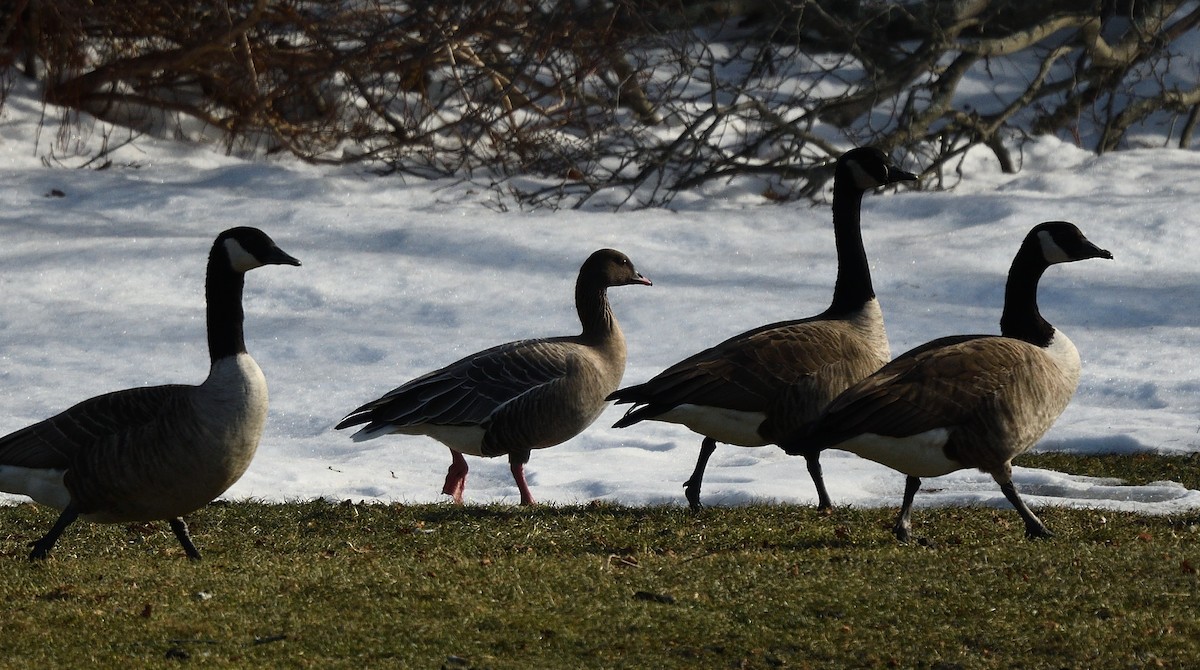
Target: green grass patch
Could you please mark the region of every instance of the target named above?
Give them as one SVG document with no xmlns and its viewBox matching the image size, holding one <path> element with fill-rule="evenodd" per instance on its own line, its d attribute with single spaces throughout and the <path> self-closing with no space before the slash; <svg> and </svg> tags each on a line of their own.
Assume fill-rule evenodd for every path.
<svg viewBox="0 0 1200 670">
<path fill-rule="evenodd" d="M 1037 511 L 1057 536 L 1049 541 L 1025 541 L 1019 517 L 1009 508 L 920 508 L 914 511 L 914 532 L 930 541 L 900 545 L 889 534 L 895 510 L 839 508 L 827 517 L 808 507 L 768 505 L 707 509 L 695 514 L 680 507 L 629 508 L 604 504 L 533 508 L 307 502 L 292 504 L 212 504 L 189 519 L 203 562 L 188 562 L 165 523 L 109 526 L 79 523 L 67 530 L 48 562 L 28 563 L 25 543 L 43 535 L 56 514 L 31 504 L 0 508 L 0 667 L 391 668 L 931 668 L 1192 667 L 1200 652 L 1200 515 L 1166 517 L 1048 508 Z M 1084 474 L 1130 477 L 1129 463 L 1109 460 Z M 1179 462 L 1138 465 L 1147 482 Z"/>
<path fill-rule="evenodd" d="M 1200 453 L 1176 456 L 1163 456 L 1145 453 L 1127 455 L 1117 454 L 1080 455 L 1050 452 L 1026 453 L 1014 461 L 1015 465 L 1061 471 L 1081 475 L 1118 478 L 1131 485 L 1143 485 L 1158 481 L 1172 481 L 1180 483 L 1191 490 L 1200 489 Z"/>
</svg>

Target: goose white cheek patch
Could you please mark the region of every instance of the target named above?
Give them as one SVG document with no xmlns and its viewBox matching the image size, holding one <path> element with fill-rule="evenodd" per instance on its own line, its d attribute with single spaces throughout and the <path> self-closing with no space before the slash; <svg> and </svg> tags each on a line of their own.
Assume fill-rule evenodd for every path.
<svg viewBox="0 0 1200 670">
<path fill-rule="evenodd" d="M 261 262 L 234 239 L 226 239 L 224 245 L 226 253 L 234 270 L 243 273 L 262 266 Z"/>
<path fill-rule="evenodd" d="M 1046 231 L 1039 231 L 1038 236 L 1042 251 L 1043 256 L 1047 262 L 1052 264 L 1057 263 L 1070 262 L 1071 258 L 1053 239 L 1052 235 Z"/>
<path fill-rule="evenodd" d="M 861 190 L 868 190 L 880 186 L 883 182 L 874 176 L 870 174 L 857 162 L 852 160 L 848 162 L 848 168 L 850 169 L 855 186 Z"/>
</svg>

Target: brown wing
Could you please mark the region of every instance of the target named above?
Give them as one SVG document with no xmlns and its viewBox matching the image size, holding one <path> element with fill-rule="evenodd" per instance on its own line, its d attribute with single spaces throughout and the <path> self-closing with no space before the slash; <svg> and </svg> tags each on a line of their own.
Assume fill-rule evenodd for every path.
<svg viewBox="0 0 1200 670">
<path fill-rule="evenodd" d="M 868 433 L 893 437 L 906 437 L 935 429 L 969 425 L 994 412 L 1030 367 L 1041 363 L 1033 345 L 1013 339 L 996 336 L 958 336 L 934 341 L 904 354 L 849 389 L 832 402 L 812 428 L 810 439 L 818 446 L 834 445 L 854 436 Z"/>
<path fill-rule="evenodd" d="M 795 421 L 811 420 L 824 404 L 849 384 L 883 364 L 882 359 L 866 365 L 867 370 L 857 374 L 863 360 L 876 358 L 843 321 L 810 319 L 769 325 L 737 336 L 675 364 L 647 382 L 619 390 L 609 397 L 619 403 L 636 404 L 617 425 L 623 427 L 655 416 L 683 404 L 688 404 L 751 412 L 780 412 L 784 408 L 795 416 Z"/>
<path fill-rule="evenodd" d="M 484 455 L 515 454 L 519 463 L 527 460 L 529 450 L 554 446 L 575 436 L 595 420 L 606 406 L 604 398 L 613 387 L 611 383 L 605 384 L 601 374 L 582 354 L 570 354 L 567 359 L 567 368 L 564 375 L 548 382 L 531 388 L 497 409 L 489 419 L 481 448 Z"/>
<path fill-rule="evenodd" d="M 354 410 L 337 425 L 338 429 L 368 423 L 366 430 L 371 431 L 390 426 L 413 426 L 423 424 L 448 425 L 484 425 L 498 408 L 531 390 L 567 376 L 569 352 L 576 346 L 559 340 L 525 340 L 501 345 L 467 357 L 441 369 L 425 374 Z"/>
<path fill-rule="evenodd" d="M 169 414 L 174 403 L 182 399 L 184 389 L 193 388 L 181 385 L 167 385 L 120 390 L 85 400 L 59 414 L 0 438 L 0 463 L 31 468 L 52 468 L 65 469 L 100 445 L 126 443 L 125 435 L 142 432 L 160 423 L 164 413 Z"/>
</svg>

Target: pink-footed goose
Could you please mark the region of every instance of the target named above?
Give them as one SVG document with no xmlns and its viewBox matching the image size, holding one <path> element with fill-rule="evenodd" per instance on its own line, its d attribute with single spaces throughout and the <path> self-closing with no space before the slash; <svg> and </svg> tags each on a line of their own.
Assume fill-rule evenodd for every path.
<svg viewBox="0 0 1200 670">
<path fill-rule="evenodd" d="M 299 261 L 281 250 L 263 231 L 241 226 L 223 232 L 214 241 L 208 260 L 206 287 L 208 341 L 211 365 L 207 379 L 199 385 L 167 385 L 121 390 L 88 399 L 57 415 L 0 438 L 0 490 L 28 496 L 37 502 L 63 511 L 47 535 L 32 543 L 31 560 L 46 558 L 65 528 L 79 517 L 89 521 L 107 523 L 167 520 L 189 559 L 200 559 L 182 517 L 206 505 L 236 482 L 252 461 L 267 415 L 268 395 L 265 378 L 244 343 L 242 299 L 245 272 L 267 264 L 301 265 Z"/>
<path fill-rule="evenodd" d="M 918 179 L 914 174 L 898 169 L 884 153 L 868 146 L 843 153 L 835 165 L 832 210 L 838 269 L 831 306 L 819 315 L 804 319 L 771 324 L 746 332 L 676 363 L 645 383 L 622 388 L 609 397 L 618 403 L 633 403 L 616 427 L 626 427 L 647 419 L 681 424 L 704 436 L 694 471 L 683 487 L 691 508 L 700 508 L 700 490 L 706 465 L 718 442 L 750 447 L 778 444 L 811 421 L 840 392 L 885 364 L 890 355 L 882 314 L 874 292 L 860 227 L 860 206 L 864 193 L 879 186 Z M 832 507 L 821 474 L 818 449 L 804 452 L 821 511 Z"/>
<path fill-rule="evenodd" d="M 568 440 L 589 426 L 607 406 L 606 396 L 618 387 L 626 364 L 625 340 L 607 299 L 607 288 L 632 284 L 651 285 L 625 254 L 609 248 L 594 252 L 581 266 L 575 288 L 575 302 L 583 333 L 574 336 L 516 341 L 487 349 L 419 377 L 352 411 L 335 427 L 339 429 L 366 424 L 351 437 L 358 442 L 393 433 L 430 436 L 449 448 L 453 457 L 442 491 L 461 504 L 468 466 L 462 454 L 489 457 L 508 455 L 511 471 L 524 505 L 535 504 L 523 471 L 532 450 L 550 447 Z"/>
<path fill-rule="evenodd" d="M 976 468 L 991 475 L 1024 521 L 1027 537 L 1047 537 L 1052 535 L 1020 498 L 1011 479 L 1011 460 L 1035 444 L 1067 406 L 1080 380 L 1080 356 L 1068 337 L 1041 317 L 1037 303 L 1037 285 L 1049 265 L 1095 258 L 1113 259 L 1111 253 L 1094 245 L 1070 222 L 1047 222 L 1034 227 L 1024 239 L 1008 274 L 1000 335 L 963 335 L 941 338 L 916 347 L 841 394 L 812 426 L 802 446 L 844 449 L 907 474 L 903 503 L 893 531 L 904 542 L 910 537 L 910 510 L 922 477 L 935 477 L 966 468 Z"/>
</svg>

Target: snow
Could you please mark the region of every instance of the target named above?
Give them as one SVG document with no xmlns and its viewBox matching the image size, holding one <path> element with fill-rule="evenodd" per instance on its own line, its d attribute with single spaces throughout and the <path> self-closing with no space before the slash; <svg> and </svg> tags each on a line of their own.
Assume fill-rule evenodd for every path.
<svg viewBox="0 0 1200 670">
<path fill-rule="evenodd" d="M 331 427 L 349 410 L 428 370 L 505 340 L 578 332 L 571 294 L 577 268 L 591 251 L 608 245 L 626 252 L 656 285 L 615 288 L 609 293 L 629 343 L 626 384 L 647 379 L 675 361 L 753 326 L 815 314 L 828 305 L 835 271 L 829 205 L 771 204 L 755 182 L 716 184 L 676 198 L 670 211 L 504 211 L 493 191 L 461 182 L 427 182 L 369 175 L 360 168 L 312 167 L 285 159 L 248 161 L 223 155 L 218 149 L 141 136 L 115 150 L 107 170 L 88 162 L 102 144 L 121 145 L 124 135 L 87 124 L 62 136 L 30 90 L 17 86 L 0 113 L 0 407 L 0 433 L 16 430 L 99 393 L 137 385 L 201 382 L 207 372 L 203 308 L 204 261 L 214 235 L 233 225 L 258 225 L 304 267 L 266 267 L 246 276 L 246 343 L 271 383 L 272 409 L 256 461 L 225 497 L 285 501 L 315 498 L 437 502 L 450 454 L 428 437 L 390 436 L 359 444 Z M 1200 221 L 1200 153 L 1142 148 L 1098 157 L 1047 137 L 1025 147 L 1020 174 L 1003 175 L 985 153 L 973 154 L 953 192 L 885 191 L 864 199 L 864 235 L 894 354 L 943 334 L 997 331 L 1006 270 L 1025 232 L 1042 220 L 1074 220 L 1091 240 L 1114 253 L 1115 261 L 1094 260 L 1050 268 L 1041 284 L 1041 311 L 1076 342 L 1084 370 L 1075 400 L 1036 449 L 1077 453 L 1188 453 L 1200 450 L 1199 312 Z M 681 487 L 693 467 L 701 438 L 679 426 L 648 422 L 626 429 L 610 428 L 623 409 L 610 407 L 591 428 L 563 445 L 534 453 L 527 471 L 535 497 L 549 503 L 684 504 Z M 702 497 L 710 506 L 772 501 L 814 504 L 816 497 L 802 461 L 776 449 L 720 446 L 710 462 Z M 1050 505 L 1168 513 L 1200 508 L 1200 493 L 1170 482 L 1141 486 L 1038 469 L 1016 468 L 1015 482 L 1033 508 Z M 829 489 L 837 505 L 896 506 L 904 476 L 844 452 L 830 451 L 822 458 Z M 928 481 L 917 504 L 1008 504 L 987 474 L 965 471 Z M 517 502 L 506 459 L 472 459 L 465 495 L 469 503 Z"/>
</svg>

